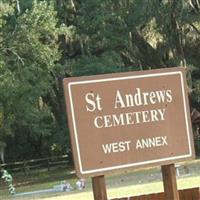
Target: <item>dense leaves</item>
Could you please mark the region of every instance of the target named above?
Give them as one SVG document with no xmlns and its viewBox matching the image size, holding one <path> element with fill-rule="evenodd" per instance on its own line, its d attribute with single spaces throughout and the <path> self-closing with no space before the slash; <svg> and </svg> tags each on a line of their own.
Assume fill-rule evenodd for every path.
<svg viewBox="0 0 200 200">
<path fill-rule="evenodd" d="M 42 156 L 45 149 L 49 144 L 44 145 L 42 142 L 53 134 L 58 124 L 55 117 L 47 96 L 54 98 L 54 88 L 53 88 L 57 81 L 54 76 L 60 66 L 57 63 L 61 57 L 61 53 L 58 49 L 58 37 L 64 30 L 61 28 L 57 27 L 57 23 L 56 12 L 52 3 L 42 2 L 34 2 L 30 10 L 27 10 L 23 13 L 17 16 L 11 13 L 7 17 L 7 24 L 3 23 L 1 41 L 1 105 L 1 135 L 2 140 L 7 142 L 7 144 L 12 146 L 7 151 L 20 153 L 18 155 L 28 156 L 32 153 L 34 155 Z M 28 147 L 26 149 L 29 153 L 24 153 L 24 147 Z M 3 4 L 2 8 L 10 6 L 7 4 Z M 11 137 L 5 137 L 9 134 Z M 16 156 L 11 153 L 9 154 Z M 19 141 L 15 143 L 14 141 Z"/>
<path fill-rule="evenodd" d="M 4 1 L 0 0 L 0 130 L 0 146 L 6 146 L 6 160 L 14 160 L 48 156 L 70 152 L 69 137 L 65 114 L 65 109 L 62 84 L 62 78 L 69 76 L 77 76 L 134 70 L 142 70 L 166 67 L 183 66 L 188 69 L 188 81 L 190 89 L 192 107 L 200 108 L 200 63 L 199 59 L 200 47 L 200 0 L 183 0 L 179 1 L 173 0 L 123 0 L 119 1 L 113 0 L 86 0 L 82 1 L 76 0 L 28 0 Z"/>
</svg>

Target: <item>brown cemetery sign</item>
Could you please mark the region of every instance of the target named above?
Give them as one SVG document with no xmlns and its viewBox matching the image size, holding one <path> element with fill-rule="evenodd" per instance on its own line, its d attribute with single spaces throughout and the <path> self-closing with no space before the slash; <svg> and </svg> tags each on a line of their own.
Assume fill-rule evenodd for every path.
<svg viewBox="0 0 200 200">
<path fill-rule="evenodd" d="M 143 166 L 163 165 L 185 160 L 193 157 L 194 153 L 190 117 L 186 84 L 185 72 L 185 68 L 168 68 L 170 69 L 153 70 L 92 76 L 73 78 L 68 78 L 64 79 L 64 87 L 71 138 L 77 175 L 81 177 L 103 175 L 112 170 Z"/>
</svg>

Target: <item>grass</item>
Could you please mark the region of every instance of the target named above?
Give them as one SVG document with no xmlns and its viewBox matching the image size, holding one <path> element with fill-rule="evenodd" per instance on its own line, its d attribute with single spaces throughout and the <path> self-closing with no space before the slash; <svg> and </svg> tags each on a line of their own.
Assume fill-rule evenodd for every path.
<svg viewBox="0 0 200 200">
<path fill-rule="evenodd" d="M 159 192 L 162 192 L 163 190 L 162 182 L 160 181 L 158 182 L 148 183 L 136 185 L 122 186 L 119 188 L 109 188 L 107 192 L 108 192 L 108 195 L 109 199 L 115 198 L 118 197 L 124 197 L 137 195 L 144 194 Z M 43 200 L 63 200 L 67 199 L 72 200 L 79 200 L 77 199 L 86 200 L 91 200 L 93 199 L 93 195 L 91 191 L 86 191 L 88 192 L 84 192 L 73 194 L 69 194 L 61 196 L 58 196 L 43 198 Z M 189 188 L 194 187 L 200 186 L 199 182 L 200 178 L 200 176 L 196 177 L 182 179 L 179 179 L 178 182 L 179 189 Z"/>
<path fill-rule="evenodd" d="M 151 168 L 131 171 L 127 171 L 123 173 L 106 176 L 106 181 L 108 197 L 110 198 L 126 196 L 130 196 L 142 194 L 155 193 L 163 191 L 162 180 L 160 170 L 160 166 L 155 168 Z M 56 185 L 60 184 L 60 182 L 65 179 L 72 184 L 70 185 L 75 185 L 77 178 L 73 175 L 69 173 L 71 169 L 58 169 L 51 172 L 39 171 L 31 172 L 31 174 L 25 178 L 23 174 L 14 174 L 15 185 L 16 187 L 17 193 L 24 192 L 32 191 L 51 188 Z M 85 191 L 78 191 L 55 193 L 33 196 L 25 196 L 24 198 L 14 197 L 9 197 L 7 190 L 2 182 L 0 182 L 0 199 L 3 200 L 11 199 L 22 200 L 20 199 L 29 200 L 35 199 L 48 200 L 65 200 L 63 199 L 76 200 L 80 199 L 83 200 L 88 200 L 93 199 L 91 180 L 87 178 L 86 183 L 87 186 Z M 188 167 L 190 174 L 185 174 L 183 167 L 180 168 L 181 176 L 177 178 L 178 180 L 178 188 L 180 189 L 196 187 L 200 187 L 200 160 L 197 160 L 180 164 Z"/>
</svg>

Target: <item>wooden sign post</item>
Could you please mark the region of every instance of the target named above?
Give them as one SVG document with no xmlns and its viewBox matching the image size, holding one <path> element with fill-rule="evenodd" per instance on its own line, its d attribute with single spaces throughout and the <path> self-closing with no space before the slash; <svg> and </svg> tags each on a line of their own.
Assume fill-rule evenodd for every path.
<svg viewBox="0 0 200 200">
<path fill-rule="evenodd" d="M 179 193 L 177 187 L 176 175 L 175 166 L 174 164 L 170 164 L 168 165 L 164 165 L 161 167 L 162 171 L 163 181 L 165 197 L 165 200 L 179 200 Z"/>
<path fill-rule="evenodd" d="M 150 70 L 142 71 L 101 75 L 82 77 L 67 78 L 63 80 L 67 110 L 73 154 L 77 177 L 92 177 L 94 196 L 95 200 L 105 200 L 107 199 L 104 175 L 115 170 L 141 167 L 158 166 L 162 166 L 164 186 L 167 200 L 178 200 L 178 196 L 174 166 L 172 163 L 183 161 L 194 158 L 194 148 L 187 91 L 186 77 L 184 68 L 166 68 L 168 69 Z"/>
<path fill-rule="evenodd" d="M 93 190 L 94 200 L 107 200 L 107 194 L 105 181 L 105 177 L 103 176 L 96 176 L 98 177 L 93 177 L 92 180 L 92 184 Z"/>
</svg>

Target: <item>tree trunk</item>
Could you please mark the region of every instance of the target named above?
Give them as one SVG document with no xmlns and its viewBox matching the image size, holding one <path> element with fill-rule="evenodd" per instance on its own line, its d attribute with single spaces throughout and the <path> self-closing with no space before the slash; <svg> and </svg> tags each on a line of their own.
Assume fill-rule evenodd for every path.
<svg viewBox="0 0 200 200">
<path fill-rule="evenodd" d="M 170 0 L 171 11 L 170 16 L 171 30 L 169 30 L 170 37 L 172 38 L 171 42 L 174 43 L 175 47 L 175 51 L 174 52 L 175 56 L 179 62 L 181 66 L 186 67 L 186 61 L 184 52 L 183 43 L 183 37 L 182 28 L 180 24 L 177 21 L 178 16 L 177 15 L 177 5 L 181 2 L 179 2 L 176 0 Z M 174 45 L 172 44 L 171 44 L 172 46 Z"/>
<path fill-rule="evenodd" d="M 132 41 L 137 47 L 140 53 L 141 61 L 144 66 L 148 66 L 152 68 L 164 67 L 164 65 L 161 60 L 161 58 L 158 52 L 146 41 L 145 40 L 138 32 L 136 30 L 132 32 Z"/>
<path fill-rule="evenodd" d="M 0 156 L 2 163 L 5 163 L 4 152 L 4 147 L 0 147 Z"/>
</svg>

